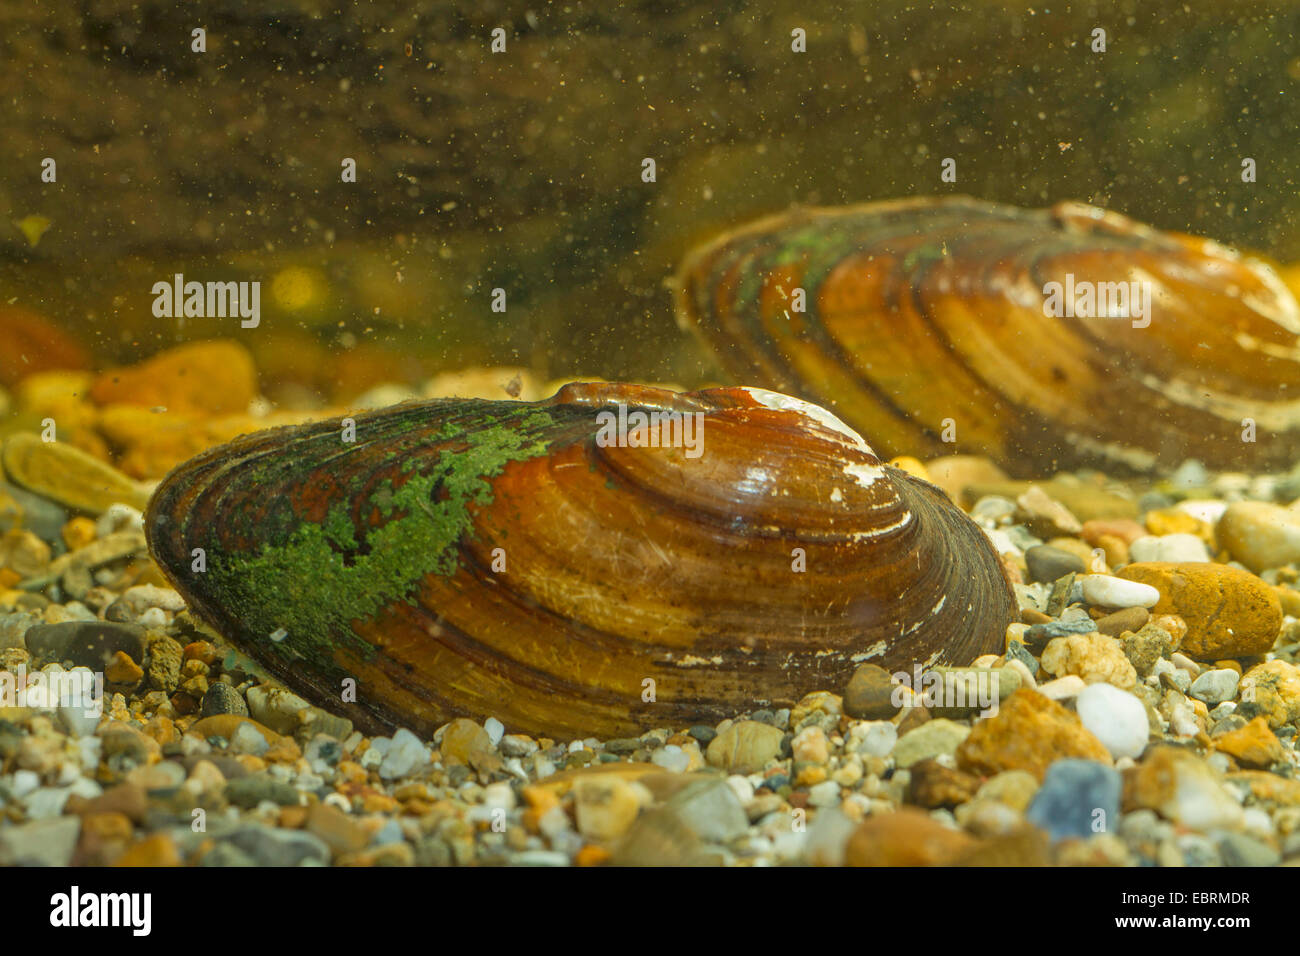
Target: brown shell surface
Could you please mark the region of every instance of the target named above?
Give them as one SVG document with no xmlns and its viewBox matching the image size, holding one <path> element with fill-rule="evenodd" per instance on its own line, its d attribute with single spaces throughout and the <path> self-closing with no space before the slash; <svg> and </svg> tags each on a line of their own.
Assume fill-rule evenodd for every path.
<svg viewBox="0 0 1300 956">
<path fill-rule="evenodd" d="M 211 450 L 175 470 L 159 485 L 145 519 L 153 556 L 201 617 L 309 698 L 368 726 L 403 726 L 428 734 L 452 716 L 497 717 L 511 730 L 559 736 L 611 735 L 717 719 L 766 706 L 788 705 L 813 689 L 840 689 L 859 663 L 870 661 L 892 670 L 969 660 L 1000 648 L 1016 602 L 986 536 L 935 487 L 882 463 L 856 434 L 819 408 L 759 390 L 724 388 L 685 394 L 639 386 L 575 383 L 542 403 L 448 400 L 409 403 L 355 416 L 355 442 L 344 441 L 346 419 L 271 430 Z M 636 412 L 700 416 L 698 453 L 687 440 L 652 444 L 653 424 L 636 420 Z M 622 442 L 608 443 L 601 433 L 622 408 L 629 423 Z M 342 697 L 348 678 L 356 682 L 356 702 Z"/>
<path fill-rule="evenodd" d="M 1059 467 L 1088 463 L 1143 471 L 1194 457 L 1214 467 L 1250 470 L 1291 466 L 1300 450 L 1300 307 L 1272 269 L 1212 241 L 1158 231 L 1117 214 L 1074 202 L 1034 211 L 957 197 L 911 199 L 839 208 L 803 208 L 743 226 L 693 253 L 679 274 L 679 322 L 699 331 L 735 379 L 797 395 L 824 406 L 870 437 L 881 454 L 940 455 L 958 451 L 988 455 L 1015 474 L 1037 477 Z M 1108 283 L 1140 283 L 1151 295 L 1146 314 L 1057 315 L 1049 282 L 1078 292 Z M 804 312 L 796 307 L 799 288 L 807 299 Z"/>
</svg>

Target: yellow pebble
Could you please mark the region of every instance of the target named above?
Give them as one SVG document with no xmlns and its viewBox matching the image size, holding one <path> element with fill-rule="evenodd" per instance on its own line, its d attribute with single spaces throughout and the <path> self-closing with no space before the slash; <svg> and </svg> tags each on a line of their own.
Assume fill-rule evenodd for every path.
<svg viewBox="0 0 1300 956">
<path fill-rule="evenodd" d="M 899 456 L 890 460 L 888 464 L 909 474 L 927 481 L 931 480 L 929 473 L 924 464 L 919 460 L 910 456 Z"/>
<path fill-rule="evenodd" d="M 95 522 L 90 518 L 83 516 L 77 516 L 69 520 L 63 527 L 61 531 L 62 538 L 69 550 L 74 551 L 85 546 L 94 541 L 96 537 Z"/>
<path fill-rule="evenodd" d="M 1212 552 L 1214 548 L 1214 538 L 1212 526 L 1179 509 L 1168 508 L 1151 511 L 1146 515 L 1145 524 L 1149 533 L 1156 536 L 1182 533 L 1195 535 L 1207 543 Z"/>
</svg>

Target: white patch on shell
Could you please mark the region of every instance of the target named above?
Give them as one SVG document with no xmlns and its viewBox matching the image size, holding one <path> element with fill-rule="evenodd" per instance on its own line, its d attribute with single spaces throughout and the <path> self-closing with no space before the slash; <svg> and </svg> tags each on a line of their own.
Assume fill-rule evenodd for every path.
<svg viewBox="0 0 1300 956">
<path fill-rule="evenodd" d="M 906 527 L 912 520 L 913 516 L 910 511 L 904 511 L 899 519 L 891 524 L 874 528 L 868 531 L 849 532 L 849 537 L 855 540 L 867 540 Z"/>
<path fill-rule="evenodd" d="M 945 604 L 946 600 L 946 596 L 940 596 L 939 600 L 923 618 L 904 630 L 900 630 L 900 638 L 905 637 L 917 630 L 926 623 L 925 618 L 935 616 L 941 611 Z"/>
<path fill-rule="evenodd" d="M 838 436 L 846 446 L 876 458 L 876 453 L 860 434 L 825 408 L 797 398 L 761 388 L 746 387 L 742 389 L 765 408 L 792 412 L 814 422 L 824 429 Z M 884 474 L 882 466 L 857 463 L 845 465 L 844 471 L 863 487 L 868 487 Z"/>
<path fill-rule="evenodd" d="M 712 658 L 704 658 L 694 655 L 686 655 L 680 659 L 674 662 L 676 667 L 720 666 L 723 662 L 723 658 L 719 655 Z"/>
<path fill-rule="evenodd" d="M 863 652 L 854 655 L 849 659 L 854 663 L 860 663 L 868 660 L 874 657 L 882 656 L 888 649 L 888 641 L 882 639 L 873 644 Z"/>
</svg>

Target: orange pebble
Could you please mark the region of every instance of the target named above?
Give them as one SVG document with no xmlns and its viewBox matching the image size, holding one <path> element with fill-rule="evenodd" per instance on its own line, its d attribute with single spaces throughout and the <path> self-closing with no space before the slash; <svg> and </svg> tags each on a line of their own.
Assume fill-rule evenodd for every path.
<svg viewBox="0 0 1300 956">
<path fill-rule="evenodd" d="M 588 844 L 582 847 L 576 855 L 574 861 L 579 866 L 598 866 L 608 862 L 611 857 L 610 851 L 600 846 Z"/>
</svg>

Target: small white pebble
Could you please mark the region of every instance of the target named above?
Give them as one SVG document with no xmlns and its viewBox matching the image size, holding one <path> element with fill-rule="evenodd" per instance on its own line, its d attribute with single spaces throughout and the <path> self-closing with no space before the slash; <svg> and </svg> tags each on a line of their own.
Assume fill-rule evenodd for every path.
<svg viewBox="0 0 1300 956">
<path fill-rule="evenodd" d="M 1077 697 L 1076 710 L 1085 728 L 1100 740 L 1113 757 L 1138 758 L 1146 748 L 1150 732 L 1149 723 L 1144 705 L 1136 696 L 1105 683 L 1096 683 L 1086 687 Z"/>
<path fill-rule="evenodd" d="M 653 752 L 651 756 L 651 762 L 674 773 L 683 773 L 689 768 L 690 758 L 678 745 L 667 745 Z"/>
<path fill-rule="evenodd" d="M 747 777 L 737 775 L 733 775 L 728 777 L 726 781 L 728 785 L 734 792 L 742 806 L 748 805 L 754 798 L 755 790 L 754 786 Z"/>
<path fill-rule="evenodd" d="M 1160 592 L 1152 586 L 1107 575 L 1094 574 L 1083 577 L 1081 585 L 1083 600 L 1090 605 L 1111 608 L 1143 607 L 1148 608 L 1155 606 L 1160 601 Z"/>
</svg>

